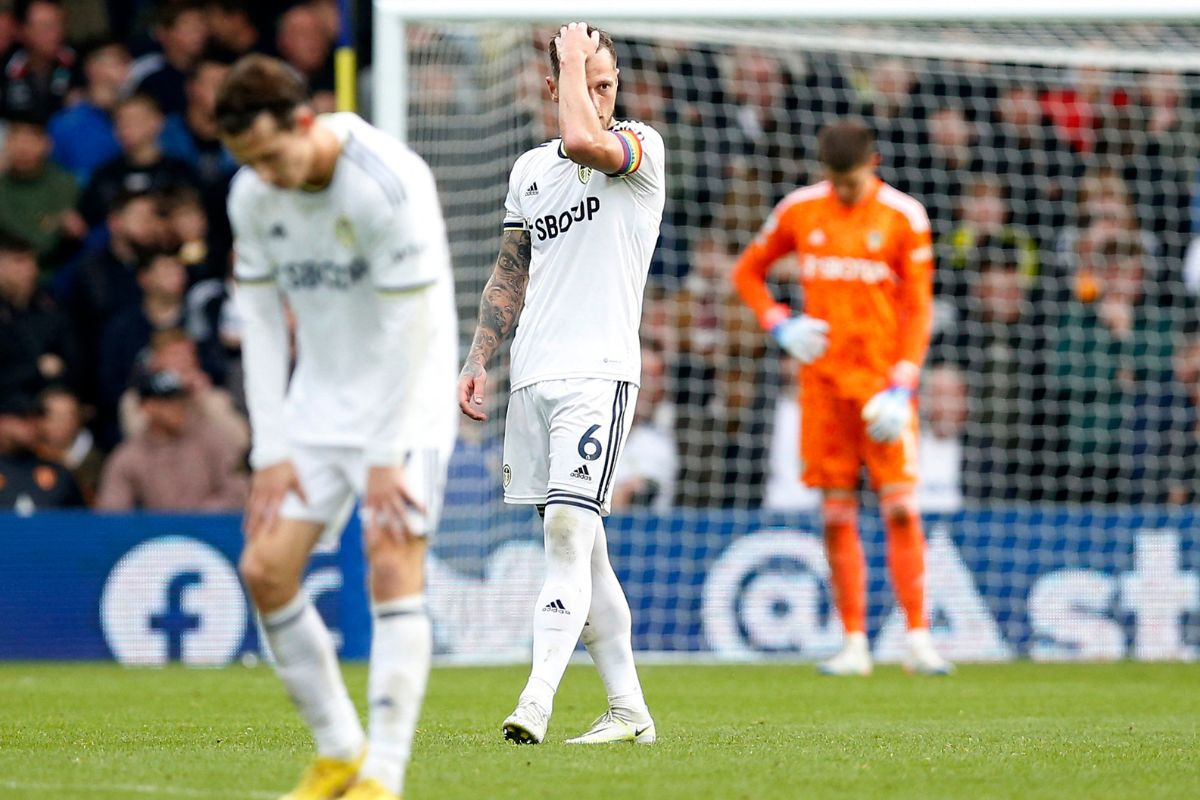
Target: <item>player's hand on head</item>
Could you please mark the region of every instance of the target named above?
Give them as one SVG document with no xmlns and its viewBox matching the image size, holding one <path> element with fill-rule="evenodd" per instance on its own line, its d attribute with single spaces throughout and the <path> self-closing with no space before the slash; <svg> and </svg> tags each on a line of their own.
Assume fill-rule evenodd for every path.
<svg viewBox="0 0 1200 800">
<path fill-rule="evenodd" d="M 304 490 L 294 466 L 289 459 L 255 470 L 251 478 L 250 489 L 243 524 L 244 533 L 249 537 L 254 537 L 269 531 L 277 521 L 280 507 L 289 492 L 295 492 L 301 500 L 306 500 Z"/>
<path fill-rule="evenodd" d="M 370 537 L 382 534 L 398 539 L 411 531 L 410 511 L 425 513 L 425 507 L 415 496 L 408 486 L 404 468 L 399 465 L 376 465 L 369 468 L 365 497 L 363 503 L 364 524 Z"/>
<path fill-rule="evenodd" d="M 785 318 L 771 328 L 772 335 L 782 348 L 790 355 L 804 364 L 808 364 L 823 356 L 828 346 L 829 323 L 824 320 L 804 315 Z"/>
<path fill-rule="evenodd" d="M 458 398 L 460 409 L 463 414 L 476 421 L 483 421 L 487 420 L 487 414 L 483 411 L 487 378 L 484 366 L 469 360 L 464 366 L 458 380 Z"/>
<path fill-rule="evenodd" d="M 561 27 L 557 39 L 556 47 L 561 61 L 565 55 L 582 55 L 584 59 L 598 51 L 600 40 L 598 31 L 594 31 L 589 35 L 587 22 L 573 22 Z"/>
</svg>

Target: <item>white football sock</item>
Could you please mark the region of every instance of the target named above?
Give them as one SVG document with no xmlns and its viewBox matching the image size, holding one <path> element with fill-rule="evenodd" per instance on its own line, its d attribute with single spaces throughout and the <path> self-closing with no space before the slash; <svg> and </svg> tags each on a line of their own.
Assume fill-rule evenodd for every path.
<svg viewBox="0 0 1200 800">
<path fill-rule="evenodd" d="M 275 669 L 298 710 L 312 732 L 319 755 L 351 761 L 361 753 L 365 739 L 361 724 L 346 689 L 340 670 L 334 644 L 327 628 L 305 593 L 301 592 L 281 608 L 262 616 L 262 626 L 273 656 Z"/>
<path fill-rule="evenodd" d="M 405 772 L 429 674 L 432 651 L 432 631 L 423 596 L 415 595 L 373 604 L 374 626 L 369 668 L 368 696 L 369 708 L 369 741 L 366 758 L 359 776 L 374 778 L 397 795 L 402 792 Z"/>
<path fill-rule="evenodd" d="M 532 671 L 521 698 L 534 700 L 547 711 L 551 710 L 554 696 L 588 615 L 591 598 L 591 554 L 595 533 L 595 512 L 560 503 L 551 503 L 546 506 L 544 524 L 546 561 L 546 577 L 534 609 Z"/>
<path fill-rule="evenodd" d="M 592 598 L 588 621 L 582 632 L 582 638 L 606 688 L 610 708 L 620 709 L 636 716 L 648 713 L 634 660 L 631 643 L 631 614 L 626 597 L 612 567 L 608 552 L 606 535 L 602 519 L 596 518 L 596 535 L 591 558 Z"/>
</svg>

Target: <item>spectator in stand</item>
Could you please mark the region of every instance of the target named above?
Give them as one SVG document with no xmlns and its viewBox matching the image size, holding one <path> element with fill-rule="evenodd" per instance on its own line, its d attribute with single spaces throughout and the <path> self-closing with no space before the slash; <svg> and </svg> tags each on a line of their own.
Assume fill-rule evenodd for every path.
<svg viewBox="0 0 1200 800">
<path fill-rule="evenodd" d="M 612 501 L 614 511 L 634 508 L 652 508 L 659 511 L 668 511 L 674 498 L 676 476 L 678 472 L 678 451 L 672 430 L 670 409 L 664 406 L 666 395 L 666 367 L 662 355 L 643 346 L 641 354 L 641 382 L 631 428 L 621 453 L 621 458 L 614 477 Z"/>
<path fill-rule="evenodd" d="M 10 234 L 26 238 L 33 246 L 45 279 L 86 233 L 86 225 L 74 207 L 78 196 L 78 189 L 73 177 L 59 166 L 48 161 L 51 142 L 41 121 L 26 119 L 15 119 L 10 121 L 8 134 L 4 144 L 4 163 L 8 166 L 0 175 L 0 229 Z"/>
<path fill-rule="evenodd" d="M 168 154 L 187 162 L 195 168 L 201 189 L 216 189 L 224 193 L 237 165 L 220 140 L 215 117 L 216 94 L 230 67 L 230 62 L 207 50 L 197 61 L 186 82 L 187 105 L 183 112 L 172 114 L 167 117 L 163 134 L 164 148 Z"/>
<path fill-rule="evenodd" d="M 121 191 L 113 202 L 107 217 L 108 242 L 106 247 L 85 254 L 67 291 L 67 306 L 80 348 L 81 368 L 80 392 L 85 403 L 95 405 L 99 399 L 99 377 L 98 366 L 102 333 L 113 318 L 130 309 L 136 309 L 142 299 L 136 276 L 139 253 L 162 247 L 166 241 L 166 228 L 160 209 L 160 198 L 152 193 Z"/>
<path fill-rule="evenodd" d="M 96 508 L 109 511 L 127 511 L 137 509 L 164 511 L 231 511 L 239 509 L 246 499 L 248 483 L 240 468 L 242 453 L 213 432 L 209 423 L 193 414 L 187 398 L 187 391 L 179 377 L 170 371 L 149 372 L 138 381 L 137 389 L 146 424 L 144 432 L 119 445 L 103 470 Z"/>
<path fill-rule="evenodd" d="M 210 278 L 197 282 L 189 289 L 185 299 L 185 316 L 188 334 L 196 344 L 202 366 L 215 383 L 229 390 L 242 410 L 244 406 L 241 354 L 241 324 L 233 301 L 234 285 L 231 270 L 227 268 L 225 275 L 219 278 Z"/>
<path fill-rule="evenodd" d="M 673 376 L 673 402 L 676 412 L 676 438 L 679 443 L 681 466 L 678 503 L 691 506 L 751 507 L 760 503 L 766 480 L 769 415 L 767 406 L 774 398 L 770 375 L 765 372 L 764 346 L 754 318 L 735 296 L 729 278 L 734 260 L 725 234 L 712 230 L 693 247 L 691 268 L 680 291 L 673 297 L 673 317 L 677 325 L 679 353 Z"/>
<path fill-rule="evenodd" d="M 122 149 L 121 155 L 96 170 L 80 201 L 80 210 L 88 224 L 94 226 L 102 220 L 121 191 L 161 191 L 180 185 L 196 185 L 195 173 L 186 162 L 167 156 L 163 151 L 160 140 L 165 121 L 153 98 L 139 94 L 120 100 L 114 111 L 117 137 Z"/>
<path fill-rule="evenodd" d="M 1042 92 L 1039 99 L 1043 113 L 1052 121 L 1060 138 L 1078 154 L 1086 154 L 1094 151 L 1103 128 L 1115 120 L 1117 107 L 1125 106 L 1129 101 L 1128 92 L 1115 86 L 1114 75 L 1101 68 L 1090 65 L 1076 68 L 1059 86 L 1049 88 Z"/>
<path fill-rule="evenodd" d="M 937 335 L 931 349 L 937 359 L 960 367 L 966 377 L 970 408 L 965 425 L 965 493 L 973 499 L 1010 501 L 1035 499 L 1044 466 L 1041 455 L 1048 450 L 1046 422 L 1046 326 L 1032 292 L 1034 284 L 1026 265 L 1022 243 L 1000 233 L 982 237 L 976 243 L 964 273 L 967 285 L 960 318 L 953 326 Z"/>
<path fill-rule="evenodd" d="M 248 451 L 250 443 L 250 430 L 245 416 L 238 410 L 234 398 L 228 391 L 214 385 L 200 363 L 195 342 L 181 329 L 168 329 L 154 333 L 142 372 L 170 371 L 179 376 L 195 416 L 208 422 L 213 431 L 234 448 L 244 452 Z M 135 389 L 126 389 L 120 401 L 120 422 L 123 438 L 131 438 L 141 433 L 146 428 L 146 418 L 140 406 Z"/>
<path fill-rule="evenodd" d="M 1045 248 L 1053 244 L 1056 230 L 1067 222 L 1077 180 L 1081 172 L 1081 162 L 1058 137 L 1052 123 L 1043 115 L 1036 90 L 1026 82 L 1002 88 L 998 101 L 994 104 L 995 115 L 984 152 L 990 160 L 986 165 L 988 170 L 1002 176 L 1007 184 L 1012 224 L 1026 227 Z"/>
<path fill-rule="evenodd" d="M 58 0 L 30 0 L 18 6 L 20 30 L 20 46 L 6 60 L 0 80 L 0 117 L 7 118 L 22 116 L 46 120 L 63 106 L 72 88 L 76 57 L 74 51 L 64 43 L 64 12 Z"/>
<path fill-rule="evenodd" d="M 121 155 L 121 148 L 116 136 L 112 113 L 129 70 L 129 52 L 123 43 L 102 40 L 86 50 L 82 57 L 84 84 L 80 102 L 63 109 L 50 118 L 48 130 L 53 142 L 53 160 L 72 173 L 80 186 L 86 185 L 95 169 Z"/>
<path fill-rule="evenodd" d="M 154 332 L 182 327 L 184 310 L 183 299 L 186 286 L 186 270 L 174 251 L 158 250 L 140 254 L 137 268 L 137 283 L 141 290 L 142 301 L 139 305 L 116 315 L 106 327 L 101 337 L 99 358 L 100 392 L 98 411 L 102 445 L 112 445 L 118 437 L 116 413 L 119 399 L 129 382 L 140 354 L 150 346 Z"/>
<path fill-rule="evenodd" d="M 198 62 L 187 83 L 188 106 L 185 113 L 168 118 L 164 132 L 165 149 L 168 153 L 185 161 L 195 168 L 202 213 L 207 219 L 203 241 L 207 271 L 205 277 L 223 275 L 232 245 L 232 236 L 226 212 L 226 198 L 230 184 L 238 166 L 219 139 L 215 116 L 216 91 L 231 67 L 228 62 L 209 50 Z M 190 264 L 196 262 L 196 258 L 187 258 Z"/>
<path fill-rule="evenodd" d="M 319 14 L 310 4 L 304 3 L 293 6 L 281 15 L 278 22 L 276 46 L 280 57 L 301 74 L 305 78 L 311 97 L 310 104 L 317 113 L 333 112 L 337 106 L 334 95 L 333 39 Z"/>
<path fill-rule="evenodd" d="M 18 24 L 9 3 L 0 4 L 0 68 L 4 65 L 11 50 L 15 48 L 18 38 Z"/>
<path fill-rule="evenodd" d="M 0 396 L 0 511 L 13 511 L 22 515 L 30 515 L 40 508 L 62 508 L 83 506 L 83 499 L 71 474 L 63 465 L 41 458 L 35 451 L 37 440 L 37 419 L 32 401 L 23 395 Z"/>
<path fill-rule="evenodd" d="M 175 249 L 187 269 L 189 285 L 208 277 L 209 272 L 207 239 L 208 233 L 208 220 L 197 190 L 189 186 L 180 185 L 165 191 L 162 196 L 161 210 L 167 225 L 169 246 Z"/>
<path fill-rule="evenodd" d="M 1023 279 L 1031 283 L 1039 274 L 1038 248 L 1035 240 L 1023 227 L 1009 223 L 1010 215 L 1001 179 L 992 175 L 982 175 L 969 179 L 959 200 L 957 226 L 938 242 L 940 268 L 935 278 L 937 295 L 941 298 L 953 297 L 960 300 L 967 287 L 966 272 L 973 266 L 981 242 L 985 239 L 1000 240 L 1012 246 Z"/>
<path fill-rule="evenodd" d="M 1191 157 L 1195 151 L 1195 127 L 1185 122 L 1186 87 L 1181 75 L 1170 72 L 1144 74 L 1132 89 L 1129 104 L 1118 109 L 1119 128 L 1104 130 L 1105 138 L 1098 149 L 1104 162 L 1120 175 L 1130 189 L 1143 226 L 1162 241 L 1164 256 L 1177 260 L 1184 251 L 1188 241 Z"/>
<path fill-rule="evenodd" d="M 920 388 L 921 427 L 918 448 L 918 461 L 921 477 L 918 487 L 918 500 L 923 513 L 952 513 L 961 509 L 963 502 L 964 429 L 968 419 L 969 405 L 967 383 L 962 371 L 952 364 L 942 363 L 928 367 Z"/>
<path fill-rule="evenodd" d="M 262 49 L 262 36 L 249 10 L 250 4 L 249 0 L 209 0 L 206 6 L 211 46 L 223 55 L 225 59 L 231 62 L 251 52 Z"/>
<path fill-rule="evenodd" d="M 1142 252 L 1143 265 L 1155 279 L 1160 275 L 1158 259 L 1162 254 L 1161 240 L 1153 234 L 1142 229 L 1132 197 L 1127 184 L 1115 170 L 1103 167 L 1092 170 L 1079 180 L 1075 224 L 1064 226 L 1059 232 L 1056 248 L 1059 275 L 1072 282 L 1082 269 L 1087 272 L 1081 263 L 1085 258 L 1085 251 L 1093 247 L 1095 243 L 1107 238 L 1136 239 Z"/>
<path fill-rule="evenodd" d="M 1170 473 L 1166 501 L 1176 505 L 1200 505 L 1200 332 L 1196 332 L 1194 323 L 1193 330 L 1185 336 L 1175 355 L 1174 366 L 1174 397 L 1176 409 L 1175 422 L 1169 465 Z"/>
<path fill-rule="evenodd" d="M 0 231 L 0 396 L 15 395 L 31 398 L 48 384 L 55 382 L 73 382 L 77 360 L 75 344 L 68 321 L 45 292 L 39 289 L 37 264 L 32 247 L 28 242 Z"/>
<path fill-rule="evenodd" d="M 183 113 L 187 105 L 186 86 L 187 78 L 207 45 L 208 27 L 202 3 L 192 0 L 168 0 L 159 9 L 154 27 L 154 36 L 162 51 L 142 56 L 132 64 L 125 91 L 126 95 L 145 94 L 153 98 L 163 114 Z"/>
<path fill-rule="evenodd" d="M 891 185 L 911 183 L 913 179 L 903 171 L 911 157 L 904 143 L 917 141 L 917 122 L 914 114 L 912 93 L 916 85 L 916 76 L 906 60 L 898 58 L 886 58 L 875 62 L 864 79 L 859 82 L 861 88 L 857 101 L 859 112 L 875 130 L 881 158 L 880 175 Z"/>
<path fill-rule="evenodd" d="M 1163 410 L 1170 390 L 1175 319 L 1171 308 L 1162 306 L 1148 290 L 1162 288 L 1148 278 L 1150 271 L 1140 237 L 1126 232 L 1098 231 L 1084 239 L 1075 286 L 1075 298 L 1067 303 L 1056 326 L 1058 340 L 1051 374 L 1055 388 L 1056 427 L 1063 431 L 1058 478 L 1059 499 L 1080 502 L 1144 502 L 1153 498 L 1167 476 L 1158 473 L 1168 449 L 1170 420 Z"/>
<path fill-rule="evenodd" d="M 731 52 L 724 81 L 726 95 L 731 102 L 729 129 L 725 134 L 730 137 L 731 156 L 725 167 L 730 178 L 722 211 L 726 216 L 721 227 L 734 234 L 739 245 L 750 236 L 775 202 L 799 181 L 804 183 L 803 154 L 803 138 L 790 112 L 790 78 L 783 65 L 774 55 L 758 50 L 743 48 Z"/>
<path fill-rule="evenodd" d="M 963 109 L 957 106 L 946 106 L 933 111 L 926 122 L 927 145 L 916 160 L 917 170 L 905 170 L 903 190 L 913 195 L 926 206 L 936 238 L 944 237 L 953 225 L 954 200 L 963 195 L 963 188 L 981 169 L 981 162 L 977 152 L 979 140 L 978 125 L 968 120 Z"/>
<path fill-rule="evenodd" d="M 64 387 L 54 386 L 43 391 L 36 400 L 37 425 L 36 451 L 46 460 L 63 466 L 71 473 L 86 503 L 90 505 L 94 502 L 104 459 L 95 445 L 94 435 L 84 426 L 84 409 L 76 395 Z"/>
</svg>

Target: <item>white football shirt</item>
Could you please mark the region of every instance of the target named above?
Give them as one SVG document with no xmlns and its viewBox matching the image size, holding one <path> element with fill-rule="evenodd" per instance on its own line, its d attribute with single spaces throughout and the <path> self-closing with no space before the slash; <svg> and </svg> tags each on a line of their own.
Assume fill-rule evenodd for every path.
<svg viewBox="0 0 1200 800">
<path fill-rule="evenodd" d="M 513 390 L 543 380 L 577 377 L 606 378 L 640 384 L 640 351 L 638 335 L 645 282 L 658 235 L 665 199 L 663 138 L 652 128 L 640 122 L 624 121 L 612 126 L 626 148 L 627 160 L 620 174 L 607 175 L 572 162 L 562 151 L 560 138 L 523 153 L 512 169 L 506 203 L 505 228 L 529 230 L 532 249 L 529 282 L 512 349 L 511 384 Z"/>
<path fill-rule="evenodd" d="M 443 444 L 456 430 L 457 325 L 448 243 L 433 176 L 425 162 L 403 144 L 352 114 L 339 113 L 320 118 L 343 142 L 331 184 L 319 191 L 283 190 L 266 183 L 246 167 L 235 176 L 227 204 L 235 235 L 235 277 L 242 293 L 262 285 L 278 288 L 295 318 L 296 362 L 285 397 L 273 362 L 251 369 L 248 349 L 246 382 L 254 436 L 252 460 L 256 467 L 287 458 L 287 443 L 366 448 L 383 454 Z M 421 297 L 421 329 L 386 335 L 391 309 L 385 298 Z M 395 398 L 397 378 L 414 388 L 409 397 Z M 388 374 L 399 362 L 415 374 Z M 280 352 L 273 357 L 287 362 L 285 338 Z M 271 350 L 280 348 L 280 338 L 272 338 Z"/>
</svg>

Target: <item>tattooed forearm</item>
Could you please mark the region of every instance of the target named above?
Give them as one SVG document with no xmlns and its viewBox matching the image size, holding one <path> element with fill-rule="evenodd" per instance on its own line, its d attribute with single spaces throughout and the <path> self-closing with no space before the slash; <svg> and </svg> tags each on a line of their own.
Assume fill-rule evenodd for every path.
<svg viewBox="0 0 1200 800">
<path fill-rule="evenodd" d="M 478 322 L 464 371 L 482 368 L 490 359 L 503 340 L 514 328 L 523 307 L 528 280 L 531 255 L 529 231 L 507 230 L 503 234 L 500 251 L 492 274 L 482 293 Z"/>
</svg>

